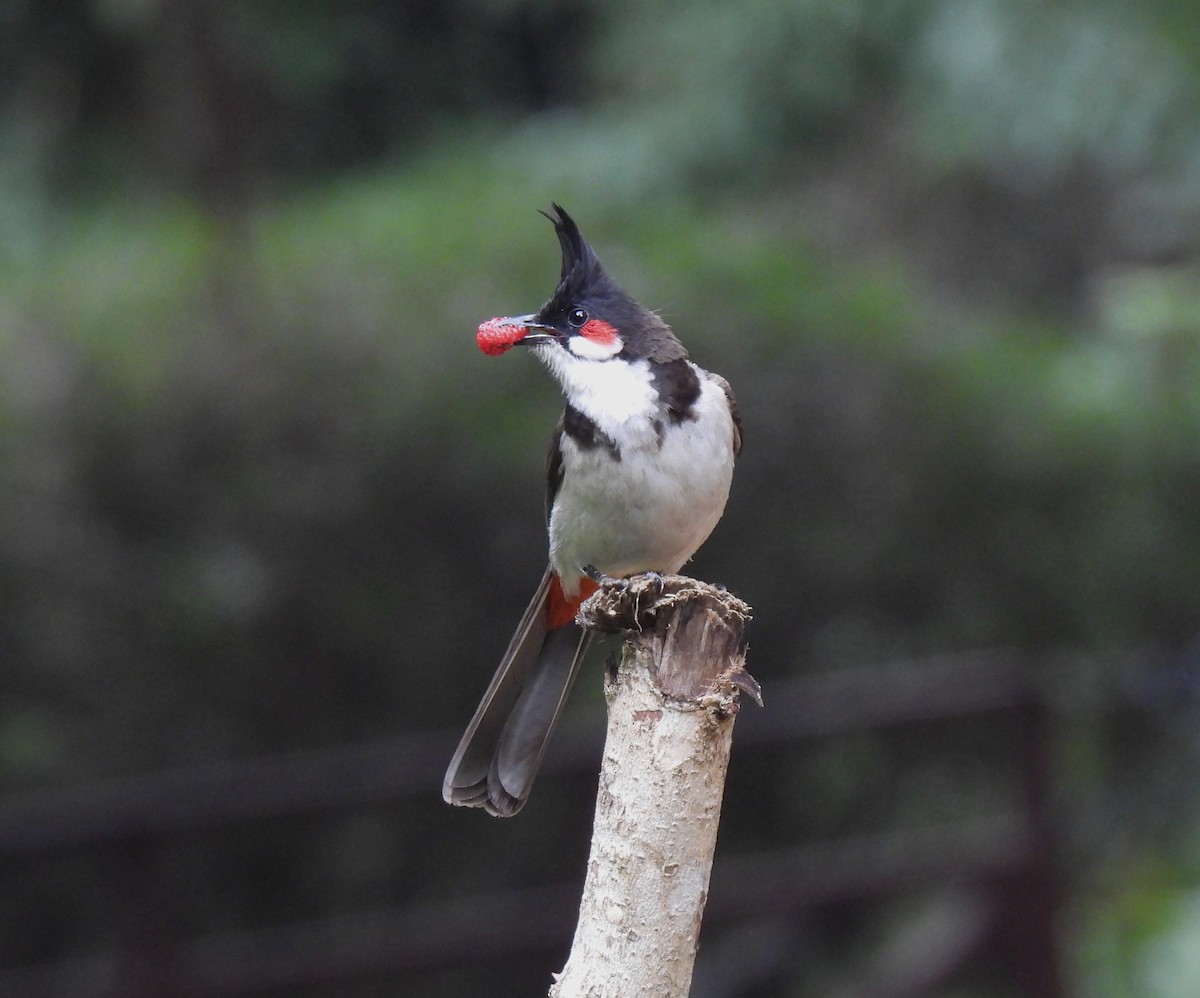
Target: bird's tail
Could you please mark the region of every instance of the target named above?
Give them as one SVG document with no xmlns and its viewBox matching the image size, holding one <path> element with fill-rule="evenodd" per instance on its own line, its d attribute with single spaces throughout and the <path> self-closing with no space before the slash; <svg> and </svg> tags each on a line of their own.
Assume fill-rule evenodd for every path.
<svg viewBox="0 0 1200 998">
<path fill-rule="evenodd" d="M 594 587 L 585 587 L 576 598 L 564 597 L 558 577 L 548 568 L 516 631 L 448 767 L 443 786 L 443 798 L 452 805 L 482 807 L 495 816 L 514 816 L 527 800 L 549 737 L 571 688 L 591 635 L 573 623 L 576 609 Z"/>
</svg>

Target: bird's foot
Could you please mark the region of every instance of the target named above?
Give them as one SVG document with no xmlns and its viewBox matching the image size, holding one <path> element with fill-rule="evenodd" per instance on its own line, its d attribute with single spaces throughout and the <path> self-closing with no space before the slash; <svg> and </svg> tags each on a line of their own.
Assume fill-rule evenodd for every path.
<svg viewBox="0 0 1200 998">
<path fill-rule="evenodd" d="M 628 591 L 633 584 L 633 579 L 642 580 L 638 586 L 639 591 L 651 591 L 655 597 L 662 595 L 666 587 L 665 577 L 660 573 L 652 570 L 641 573 L 631 578 L 627 577 L 617 578 L 604 573 L 593 565 L 585 565 L 582 569 L 583 573 L 601 588 Z"/>
</svg>

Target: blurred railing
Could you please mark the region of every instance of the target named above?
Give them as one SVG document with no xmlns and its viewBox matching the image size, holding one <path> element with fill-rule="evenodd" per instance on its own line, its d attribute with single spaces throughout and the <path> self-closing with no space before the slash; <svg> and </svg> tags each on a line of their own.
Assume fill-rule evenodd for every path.
<svg viewBox="0 0 1200 998">
<path fill-rule="evenodd" d="M 0 996 L 63 998 L 190 996 L 212 998 L 345 983 L 361 978 L 456 966 L 465 954 L 565 952 L 578 903 L 578 884 L 497 893 L 270 929 L 180 941 L 177 928 L 188 899 L 173 896 L 170 868 L 173 843 L 205 829 L 293 815 L 337 813 L 429 795 L 437 787 L 458 732 L 418 734 L 331 749 L 172 771 L 136 779 L 10 799 L 0 806 L 0 862 L 38 862 L 83 850 L 112 849 L 123 862 L 124 941 L 118 951 L 39 967 L 0 970 Z M 940 935 L 940 946 L 916 947 L 903 968 L 884 968 L 852 994 L 914 998 L 945 982 L 979 954 L 999 954 L 1017 995 L 1056 998 L 1064 994 L 1055 925 L 1060 892 L 1048 808 L 1047 715 L 1018 660 L 999 654 L 981 654 L 772 682 L 766 691 L 768 708 L 738 722 L 735 751 L 888 726 L 1001 712 L 1015 720 L 1012 751 L 1019 760 L 1020 802 L 1009 814 L 717 859 L 705 930 L 930 886 L 960 885 L 971 890 L 970 902 L 960 907 L 959 932 Z M 595 745 L 565 731 L 547 762 L 548 772 L 595 767 Z M 701 980 L 699 968 L 693 998 L 724 994 L 715 979 Z"/>
</svg>

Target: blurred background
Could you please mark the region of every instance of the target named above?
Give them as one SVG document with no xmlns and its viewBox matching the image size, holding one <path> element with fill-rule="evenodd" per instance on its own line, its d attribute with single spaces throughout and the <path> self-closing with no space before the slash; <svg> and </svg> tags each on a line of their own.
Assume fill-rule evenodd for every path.
<svg viewBox="0 0 1200 998">
<path fill-rule="evenodd" d="M 630 294 L 665 314 L 699 363 L 730 378 L 744 413 L 746 444 L 726 517 L 690 571 L 728 586 L 754 605 L 749 661 L 767 703 L 740 715 L 694 998 L 1195 996 L 1200 981 L 1200 5 L 1099 0 L 572 0 L 242 0 L 8 0 L 0 10 L 0 995 L 535 995 L 566 959 L 587 851 L 603 720 L 600 655 L 583 677 L 530 805 L 511 822 L 441 804 L 442 770 L 543 569 L 542 458 L 561 400 L 531 357 L 486 358 L 473 343 L 481 319 L 535 310 L 553 289 L 560 262 L 552 228 L 535 210 L 561 201 Z"/>
</svg>

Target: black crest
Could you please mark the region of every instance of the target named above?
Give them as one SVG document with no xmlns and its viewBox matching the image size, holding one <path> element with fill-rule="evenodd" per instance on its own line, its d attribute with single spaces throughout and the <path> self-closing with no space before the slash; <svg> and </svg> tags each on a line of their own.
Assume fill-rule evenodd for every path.
<svg viewBox="0 0 1200 998">
<path fill-rule="evenodd" d="M 551 298 L 543 308 L 543 312 L 568 307 L 585 298 L 618 296 L 625 297 L 613 281 L 569 214 L 558 203 L 552 203 L 551 212 L 542 212 L 554 225 L 562 253 L 562 262 L 558 286 Z"/>
</svg>

